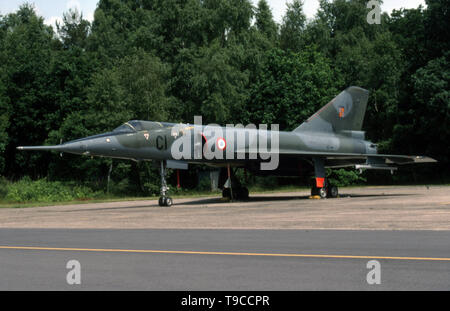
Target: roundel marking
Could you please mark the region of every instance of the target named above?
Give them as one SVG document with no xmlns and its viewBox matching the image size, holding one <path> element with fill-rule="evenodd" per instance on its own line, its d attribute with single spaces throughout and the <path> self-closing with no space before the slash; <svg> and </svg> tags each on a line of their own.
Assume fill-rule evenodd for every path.
<svg viewBox="0 0 450 311">
<path fill-rule="evenodd" d="M 226 149 L 227 143 L 226 145 L 226 140 L 223 138 L 218 138 L 216 143 L 218 148 L 218 149 L 222 151 Z"/>
</svg>

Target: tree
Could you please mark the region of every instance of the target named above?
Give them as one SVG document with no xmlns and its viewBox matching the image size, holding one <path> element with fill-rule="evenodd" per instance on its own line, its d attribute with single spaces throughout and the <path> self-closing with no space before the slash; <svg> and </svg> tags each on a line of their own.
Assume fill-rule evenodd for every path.
<svg viewBox="0 0 450 311">
<path fill-rule="evenodd" d="M 56 34 L 36 13 L 32 5 L 23 5 L 17 12 L 0 17 L 0 173 L 12 179 L 26 175 L 91 182 L 97 188 L 103 188 L 111 163 L 115 167 L 111 175 L 116 182 L 112 188 L 119 191 L 141 193 L 146 184 L 144 178 L 154 178 L 152 169 L 146 165 L 100 159 L 88 159 L 67 155 L 62 160 L 57 154 L 16 152 L 16 145 L 53 144 L 111 130 L 129 119 L 142 119 L 192 122 L 194 115 L 202 115 L 204 123 L 278 123 L 282 129 L 293 129 L 349 85 L 358 85 L 371 91 L 364 128 L 369 139 L 380 143 L 380 151 L 388 153 L 427 153 L 438 156 L 444 166 L 448 164 L 448 150 L 442 151 L 442 142 L 449 139 L 445 125 L 448 121 L 448 57 L 449 50 L 448 0 L 427 0 L 427 8 L 401 10 L 382 15 L 381 25 L 368 25 L 366 18 L 368 13 L 367 0 L 320 0 L 320 7 L 314 19 L 308 22 L 303 11 L 303 0 L 291 0 L 279 30 L 266 0 L 260 0 L 255 8 L 249 0 L 100 0 L 91 26 L 76 9 L 66 12 Z M 146 188 L 157 190 L 156 184 L 150 181 Z"/>
<path fill-rule="evenodd" d="M 182 119 L 186 122 L 192 122 L 194 116 L 202 116 L 205 123 L 212 123 L 225 124 L 234 118 L 236 114 L 236 109 L 242 108 L 246 100 L 246 87 L 248 77 L 246 73 L 240 72 L 231 59 L 232 48 L 221 48 L 220 43 L 216 41 L 211 47 L 204 47 L 193 50 L 183 50 L 177 58 L 174 67 L 176 78 L 173 88 L 177 90 L 175 94 L 183 104 L 182 113 Z"/>
<path fill-rule="evenodd" d="M 266 0 L 259 0 L 256 10 L 256 15 L 255 13 L 256 20 L 255 24 L 258 31 L 265 35 L 271 42 L 275 42 L 278 36 L 278 25 L 274 22 L 272 13 L 270 8 Z"/>
<path fill-rule="evenodd" d="M 282 49 L 297 52 L 301 50 L 303 38 L 303 33 L 305 29 L 306 25 L 306 16 L 303 11 L 303 2 L 300 0 L 293 0 L 293 2 L 287 4 L 287 10 L 282 23 L 280 31 L 280 45 Z"/>
<path fill-rule="evenodd" d="M 7 131 L 9 138 L 5 153 L 7 159 L 6 171 L 9 176 L 26 173 L 35 176 L 41 176 L 46 174 L 47 160 L 48 154 L 17 153 L 16 146 L 24 144 L 39 144 L 44 142 L 49 132 L 53 127 L 51 116 L 58 108 L 53 96 L 55 95 L 50 75 L 53 59 L 52 50 L 54 46 L 53 32 L 51 27 L 45 25 L 42 17 L 38 17 L 31 5 L 25 4 L 16 13 L 7 15 L 3 20 L 4 26 L 8 29 L 3 40 L 3 49 L 5 62 L 3 66 L 4 74 L 7 81 L 4 93 L 11 104 L 9 111 L 9 125 Z"/>
<path fill-rule="evenodd" d="M 448 121 L 448 81 L 449 69 L 448 52 L 449 54 L 447 23 L 448 25 L 448 4 L 444 1 L 427 1 L 427 9 L 422 8 L 394 11 L 389 21 L 389 27 L 394 35 L 395 40 L 401 49 L 404 67 L 401 78 L 400 89 L 400 102 L 398 108 L 398 120 L 394 126 L 393 139 L 393 150 L 399 152 L 406 150 L 411 154 L 427 154 L 438 159 L 440 163 L 435 165 L 437 174 L 430 173 L 432 169 L 421 172 L 425 176 L 442 176 L 444 181 L 448 172 L 449 150 L 440 143 L 449 137 L 447 127 L 440 125 Z M 414 180 L 419 181 L 419 177 L 413 173 Z"/>
<path fill-rule="evenodd" d="M 160 30 L 158 26 L 160 18 L 152 11 L 148 9 L 152 7 L 147 1 L 143 2 L 139 1 L 100 0 L 95 12 L 87 47 L 89 51 L 95 52 L 96 57 L 100 60 L 101 63 L 110 65 L 116 57 L 124 57 L 135 47 L 139 47 L 145 49 L 148 53 L 157 48 L 162 43 L 157 33 L 152 35 L 152 33 Z M 175 14 L 172 10 L 170 13 Z"/>
<path fill-rule="evenodd" d="M 58 22 L 56 25 L 59 37 L 63 44 L 66 49 L 68 49 L 75 46 L 84 49 L 86 46 L 89 33 L 90 29 L 90 23 L 86 20 L 83 19 L 82 13 L 79 13 L 77 9 L 70 9 L 69 11 L 63 14 L 63 23 L 61 26 Z"/>
<path fill-rule="evenodd" d="M 9 100 L 5 94 L 6 90 L 6 68 L 5 64 L 6 62 L 4 48 L 4 39 L 6 35 L 6 26 L 3 22 L 3 18 L 0 14 L 0 175 L 2 175 L 5 167 L 5 153 L 6 147 L 8 143 L 8 135 L 7 131 L 9 124 L 9 117 L 10 105 Z"/>
<path fill-rule="evenodd" d="M 389 32 L 388 15 L 383 13 L 381 25 L 368 25 L 366 18 L 369 11 L 366 1 L 358 0 L 336 0 L 332 1 L 320 0 L 320 7 L 316 19 L 305 29 L 304 44 L 315 42 L 318 46 L 320 51 L 332 60 L 335 72 L 340 75 L 343 81 L 342 89 L 351 85 L 356 85 L 368 89 L 371 93 L 369 100 L 367 115 L 364 128 L 367 132 L 367 137 L 380 144 L 380 150 L 387 152 L 392 151 L 392 143 L 391 139 L 394 126 L 398 121 L 398 109 L 400 98 L 400 79 L 404 66 L 401 56 L 401 51 L 397 45 L 393 35 Z M 379 127 L 382 122 L 383 128 Z"/>
<path fill-rule="evenodd" d="M 402 67 L 399 50 L 392 38 L 391 34 L 387 32 L 377 34 L 373 41 L 365 37 L 365 35 L 356 29 L 345 34 L 340 34 L 336 39 L 340 48 L 335 61 L 336 66 L 343 76 L 345 82 L 344 86 L 356 85 L 367 89 L 371 92 L 368 105 L 367 116 L 364 124 L 364 128 L 368 133 L 368 137 L 381 145 L 380 150 L 387 152 L 391 151 L 390 139 L 392 136 L 393 127 L 398 120 L 399 86 Z M 378 126 L 383 123 L 383 127 Z"/>
<path fill-rule="evenodd" d="M 441 56 L 445 54 L 445 52 L 450 50 L 450 36 L 449 32 L 450 26 L 450 14 L 449 10 L 450 4 L 450 0 L 426 0 L 427 8 L 425 12 L 425 25 L 427 40 L 427 49 L 430 56 L 430 60 Z"/>
<path fill-rule="evenodd" d="M 395 41 L 401 50 L 405 65 L 404 78 L 409 84 L 410 80 L 410 76 L 418 69 L 426 65 L 429 59 L 426 44 L 427 39 L 425 18 L 425 13 L 423 7 L 420 6 L 416 9 L 408 9 L 394 10 L 391 15 L 388 22 L 390 32 L 393 34 Z"/>
<path fill-rule="evenodd" d="M 336 86 L 340 85 L 339 78 L 332 70 L 330 62 L 311 46 L 299 53 L 285 52 L 283 50 L 275 49 L 268 52 L 268 58 L 263 70 L 251 90 L 251 98 L 248 104 L 246 118 L 248 123 L 279 124 L 281 130 L 293 130 L 340 92 Z"/>
<path fill-rule="evenodd" d="M 2 175 L 5 167 L 5 153 L 6 147 L 8 143 L 8 135 L 7 130 L 9 126 L 9 114 L 8 112 L 9 108 L 9 104 L 8 100 L 4 94 L 4 87 L 2 79 L 0 79 L 0 176 Z"/>
<path fill-rule="evenodd" d="M 437 158 L 442 161 L 447 170 L 450 157 L 450 146 L 444 142 L 450 141 L 450 129 L 448 126 L 450 119 L 450 51 L 446 55 L 431 61 L 424 67 L 418 70 L 412 77 L 413 83 L 413 101 L 409 111 L 410 113 L 409 123 L 413 131 L 413 136 L 411 140 L 415 142 L 411 145 L 414 152 L 424 153 Z"/>
<path fill-rule="evenodd" d="M 208 42 L 210 43 L 219 41 L 222 46 L 225 46 L 227 41 L 230 36 L 236 36 L 246 31 L 250 28 L 251 22 L 253 15 L 253 8 L 251 2 L 248 0 L 204 0 L 204 6 L 207 11 L 207 15 L 203 22 L 207 23 Z"/>
</svg>

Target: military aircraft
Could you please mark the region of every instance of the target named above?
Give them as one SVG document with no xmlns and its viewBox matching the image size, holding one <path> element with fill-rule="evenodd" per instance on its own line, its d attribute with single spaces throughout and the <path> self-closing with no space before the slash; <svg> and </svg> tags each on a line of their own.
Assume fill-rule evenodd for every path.
<svg viewBox="0 0 450 311">
<path fill-rule="evenodd" d="M 160 167 L 161 189 L 160 206 L 170 206 L 174 203 L 167 193 L 166 169 L 188 169 L 188 164 L 202 164 L 222 168 L 226 175 L 220 184 L 223 196 L 232 199 L 248 199 L 248 189 L 242 186 L 234 176 L 233 169 L 244 168 L 258 175 L 297 176 L 309 173 L 316 178 L 310 194 L 314 196 L 337 198 L 338 194 L 338 186 L 329 184 L 326 179 L 326 168 L 335 168 L 354 167 L 358 170 L 387 170 L 393 172 L 401 165 L 416 163 L 436 162 L 433 158 L 422 156 L 387 155 L 378 153 L 376 144 L 366 140 L 362 127 L 368 100 L 369 92 L 359 87 L 349 87 L 292 132 L 244 127 L 223 127 L 216 125 L 211 126 L 143 121 L 129 121 L 110 132 L 84 138 L 53 146 L 18 147 L 19 150 L 53 150 L 58 152 L 141 161 L 153 161 Z M 264 170 L 263 165 L 268 166 L 276 158 L 276 165 Z"/>
</svg>

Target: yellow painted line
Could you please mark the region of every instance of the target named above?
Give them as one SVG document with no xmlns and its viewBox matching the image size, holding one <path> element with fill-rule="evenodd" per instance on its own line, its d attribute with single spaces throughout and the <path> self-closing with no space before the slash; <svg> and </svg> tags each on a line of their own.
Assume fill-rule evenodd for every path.
<svg viewBox="0 0 450 311">
<path fill-rule="evenodd" d="M 177 254 L 200 255 L 211 255 L 234 256 L 249 256 L 272 257 L 316 258 L 333 259 L 374 259 L 397 260 L 432 261 L 450 261 L 450 258 L 413 257 L 374 256 L 366 256 L 344 255 L 309 254 L 288 254 L 266 253 L 223 252 L 190 251 L 180 251 L 158 250 L 137 250 L 115 249 L 98 249 L 76 248 L 66 248 L 44 247 L 11 246 L 0 246 L 0 249 L 19 250 L 53 251 L 65 251 L 88 252 L 130 253 L 155 254 Z"/>
</svg>

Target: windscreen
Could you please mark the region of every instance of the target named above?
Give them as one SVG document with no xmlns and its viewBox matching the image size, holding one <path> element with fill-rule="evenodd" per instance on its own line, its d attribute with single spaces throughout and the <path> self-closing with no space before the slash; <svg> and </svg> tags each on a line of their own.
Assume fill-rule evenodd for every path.
<svg viewBox="0 0 450 311">
<path fill-rule="evenodd" d="M 142 131 L 143 129 L 143 125 L 142 127 L 141 121 L 133 120 L 134 121 L 130 121 L 126 124 L 128 124 L 136 131 Z"/>
<path fill-rule="evenodd" d="M 132 126 L 129 125 L 131 124 L 126 123 L 122 125 L 115 129 L 114 132 L 130 133 L 135 132 L 135 131 Z"/>
</svg>

